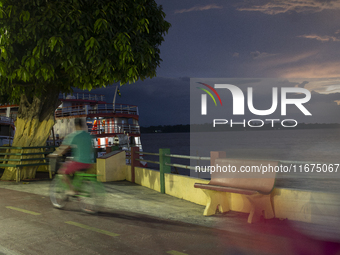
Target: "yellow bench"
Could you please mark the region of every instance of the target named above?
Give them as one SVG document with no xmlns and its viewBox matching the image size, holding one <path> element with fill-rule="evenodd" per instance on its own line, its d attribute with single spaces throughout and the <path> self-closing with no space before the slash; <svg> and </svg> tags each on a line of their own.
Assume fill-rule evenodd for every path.
<svg viewBox="0 0 340 255">
<path fill-rule="evenodd" d="M 195 183 L 194 187 L 203 189 L 203 190 L 207 196 L 208 201 L 203 215 L 207 216 L 215 214 L 217 208 L 221 213 L 229 211 L 229 202 L 226 193 L 236 193 L 244 195 L 249 200 L 251 207 L 248 219 L 248 224 L 259 220 L 262 215 L 267 219 L 274 218 L 274 212 L 271 202 L 270 195 L 274 187 L 276 174 L 275 167 L 278 167 L 279 162 L 277 161 L 254 160 L 236 159 L 220 158 L 214 159 L 212 158 L 211 166 L 215 167 L 211 173 L 211 181 L 207 184 Z M 254 171 L 252 172 L 240 172 L 242 171 Z M 255 170 L 261 170 L 258 172 Z"/>
</svg>

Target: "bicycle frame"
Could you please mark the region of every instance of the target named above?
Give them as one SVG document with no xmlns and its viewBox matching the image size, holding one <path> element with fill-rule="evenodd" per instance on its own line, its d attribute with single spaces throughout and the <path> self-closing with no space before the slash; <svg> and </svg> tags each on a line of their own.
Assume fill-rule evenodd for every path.
<svg viewBox="0 0 340 255">
<path fill-rule="evenodd" d="M 102 183 L 97 181 L 97 174 L 90 174 L 83 171 L 76 171 L 70 180 L 71 184 L 77 192 L 74 196 L 67 195 L 66 191 L 70 189 L 69 185 L 64 181 L 64 175 L 60 174 L 56 175 L 54 180 L 52 180 L 50 191 L 50 198 L 52 203 L 55 208 L 61 209 L 65 206 L 66 202 L 72 197 L 77 198 L 77 202 L 79 200 L 81 209 L 86 212 L 92 214 L 97 212 L 98 200 L 100 197 L 104 198 L 105 192 L 105 188 Z M 56 170 L 58 169 L 57 164 L 58 158 L 51 164 L 55 164 L 54 169 Z"/>
<path fill-rule="evenodd" d="M 96 174 L 92 174 L 81 172 L 75 172 L 74 175 L 73 179 L 71 181 L 72 185 L 74 186 L 77 191 L 82 192 L 81 188 L 82 184 L 85 181 L 89 181 L 93 183 L 91 184 L 94 184 L 96 188 L 96 193 L 101 194 L 99 193 L 104 193 L 104 189 L 101 183 L 97 181 L 97 176 Z"/>
</svg>

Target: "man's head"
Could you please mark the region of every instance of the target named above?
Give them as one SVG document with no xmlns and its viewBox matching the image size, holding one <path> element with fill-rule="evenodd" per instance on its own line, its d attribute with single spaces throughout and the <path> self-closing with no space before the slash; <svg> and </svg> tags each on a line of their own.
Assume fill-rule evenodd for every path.
<svg viewBox="0 0 340 255">
<path fill-rule="evenodd" d="M 84 124 L 84 120 L 80 118 L 76 118 L 75 121 L 75 129 L 78 130 L 83 130 L 84 128 L 83 129 Z"/>
</svg>

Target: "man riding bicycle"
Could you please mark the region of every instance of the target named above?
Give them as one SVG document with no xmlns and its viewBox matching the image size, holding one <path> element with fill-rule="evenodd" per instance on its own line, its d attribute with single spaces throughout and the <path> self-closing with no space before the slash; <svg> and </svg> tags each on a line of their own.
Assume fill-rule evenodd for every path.
<svg viewBox="0 0 340 255">
<path fill-rule="evenodd" d="M 76 195 L 77 193 L 73 186 L 69 177 L 70 174 L 74 174 L 77 170 L 78 171 L 91 168 L 94 161 L 94 152 L 92 144 L 92 136 L 88 132 L 84 131 L 84 120 L 76 117 L 75 122 L 75 128 L 76 130 L 72 133 L 66 136 L 63 142 L 60 147 L 55 150 L 50 156 L 61 156 L 65 154 L 71 149 L 73 158 L 71 161 L 66 162 L 58 172 L 60 174 L 64 175 L 63 179 L 65 183 L 69 186 L 70 190 L 69 195 Z"/>
</svg>

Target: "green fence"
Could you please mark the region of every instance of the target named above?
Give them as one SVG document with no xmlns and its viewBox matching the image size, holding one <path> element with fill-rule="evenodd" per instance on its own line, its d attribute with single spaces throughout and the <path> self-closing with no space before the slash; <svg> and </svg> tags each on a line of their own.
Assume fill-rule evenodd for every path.
<svg viewBox="0 0 340 255">
<path fill-rule="evenodd" d="M 206 160 L 210 161 L 210 157 L 191 156 L 171 154 L 169 148 L 163 148 L 159 149 L 159 153 L 141 152 L 138 149 L 138 147 L 132 147 L 131 150 L 131 157 L 127 157 L 127 159 L 131 159 L 132 182 L 135 182 L 134 177 L 134 173 L 135 161 L 142 161 L 155 164 L 159 164 L 161 166 L 159 167 L 160 173 L 160 191 L 161 193 L 165 193 L 165 183 L 164 174 L 167 173 L 171 173 L 171 167 L 177 167 L 187 169 L 191 169 L 195 170 L 195 167 L 192 167 L 188 165 L 177 164 L 171 163 L 171 158 L 191 159 L 196 160 Z M 153 161 L 139 158 L 139 154 L 146 155 L 150 155 L 157 156 L 159 157 L 159 161 Z"/>
<path fill-rule="evenodd" d="M 53 151 L 57 146 L 48 146 L 26 147 L 16 147 L 2 146 L 0 149 L 0 162 L 3 162 L 0 165 L 1 168 L 6 167 L 12 167 L 16 168 L 16 181 L 18 182 L 20 181 L 21 171 L 23 167 L 49 165 L 48 158 L 45 157 Z M 52 174 L 49 168 L 49 177 L 52 178 Z M 33 163 L 29 163 L 32 161 L 40 161 L 40 163 L 35 162 Z M 17 156 L 17 158 L 10 158 L 10 156 Z M 26 157 L 29 156 L 29 158 Z"/>
</svg>

